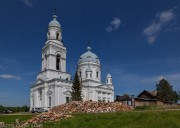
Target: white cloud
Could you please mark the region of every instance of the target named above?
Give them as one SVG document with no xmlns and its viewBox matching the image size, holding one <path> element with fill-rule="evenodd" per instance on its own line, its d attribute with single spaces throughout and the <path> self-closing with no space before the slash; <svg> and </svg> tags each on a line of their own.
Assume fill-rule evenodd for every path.
<svg viewBox="0 0 180 128">
<path fill-rule="evenodd" d="M 125 67 L 122 65 L 111 65 L 110 70 L 110 74 L 112 75 L 113 83 L 115 90 L 115 94 L 122 95 L 125 93 L 136 95 L 138 95 L 141 91 L 146 90 L 147 90 L 151 91 L 156 89 L 156 86 L 162 78 L 166 79 L 172 86 L 173 84 L 173 90 L 180 91 L 180 85 L 179 87 L 180 79 L 180 72 L 165 73 L 161 73 L 153 75 L 152 75 L 146 71 L 145 72 L 147 73 L 142 74 L 136 73 L 132 71 L 126 69 L 127 67 L 132 68 L 137 67 L 144 65 L 150 64 L 155 64 L 155 62 L 153 59 L 152 61 L 136 63 L 132 64 L 128 64 L 126 68 L 126 65 Z M 171 59 L 167 61 L 169 62 L 164 62 L 162 63 L 167 63 L 172 65 L 172 63 L 176 63 L 173 61 L 178 61 L 178 63 L 180 63 L 178 59 L 176 57 L 175 59 Z M 109 65 L 103 65 L 103 70 L 107 70 L 109 67 Z M 102 75 L 102 81 L 106 79 L 106 73 L 103 77 Z"/>
<path fill-rule="evenodd" d="M 161 22 L 166 22 L 164 23 L 171 21 L 175 16 L 174 11 L 173 13 L 173 9 L 171 9 L 167 11 L 163 11 L 159 13 L 157 13 L 156 17 L 160 19 L 158 20 Z"/>
<path fill-rule="evenodd" d="M 172 86 L 173 84 L 174 89 L 178 91 L 180 90 L 179 84 L 180 82 L 180 73 L 174 73 L 170 74 L 166 74 L 162 76 L 161 75 L 159 76 L 155 76 L 147 78 L 147 77 L 143 79 L 142 80 L 141 82 L 145 84 L 148 83 L 146 84 L 153 83 L 157 83 L 162 79 L 166 79 Z"/>
<path fill-rule="evenodd" d="M 13 79 L 20 80 L 21 78 L 19 76 L 7 74 L 2 74 L 4 75 L 0 75 L 0 78 L 7 79 Z"/>
<path fill-rule="evenodd" d="M 111 22 L 110 24 L 106 29 L 107 32 L 111 32 L 118 29 L 119 28 L 121 24 L 121 20 L 117 17 L 115 17 Z"/>
<path fill-rule="evenodd" d="M 162 76 L 152 76 L 154 77 L 150 77 L 142 78 L 141 82 L 144 83 L 156 83 L 160 80 L 166 77 Z"/>
<path fill-rule="evenodd" d="M 147 38 L 149 44 L 153 44 L 161 31 L 169 25 L 169 24 L 176 16 L 174 12 L 174 10 L 176 7 L 169 10 L 163 11 L 157 13 L 155 19 L 153 21 L 149 26 L 144 29 L 143 33 Z"/>
<path fill-rule="evenodd" d="M 21 0 L 25 5 L 29 7 L 33 7 L 33 0 Z"/>
</svg>

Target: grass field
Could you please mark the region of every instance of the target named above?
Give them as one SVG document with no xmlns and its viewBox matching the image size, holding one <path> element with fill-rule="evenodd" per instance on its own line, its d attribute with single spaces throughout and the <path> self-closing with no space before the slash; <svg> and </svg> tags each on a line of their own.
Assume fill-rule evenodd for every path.
<svg viewBox="0 0 180 128">
<path fill-rule="evenodd" d="M 58 122 L 48 123 L 44 123 L 43 126 L 45 128 L 180 128 L 180 110 L 175 110 L 177 111 L 153 111 L 145 112 L 147 111 L 141 112 L 124 112 L 114 113 L 94 114 L 78 114 L 72 115 L 75 117 L 66 120 L 62 120 Z M 25 120 L 31 117 L 32 117 L 32 115 L 24 116 L 18 116 L 20 115 L 14 116 L 8 116 L 0 115 L 0 121 L 5 122 L 13 122 L 11 121 L 17 119 L 21 120 Z"/>
<path fill-rule="evenodd" d="M 0 122 L 11 123 L 15 122 L 16 119 L 19 119 L 20 122 L 23 121 L 27 120 L 33 117 L 35 115 L 11 115 L 5 114 L 7 115 L 0 115 Z"/>
</svg>

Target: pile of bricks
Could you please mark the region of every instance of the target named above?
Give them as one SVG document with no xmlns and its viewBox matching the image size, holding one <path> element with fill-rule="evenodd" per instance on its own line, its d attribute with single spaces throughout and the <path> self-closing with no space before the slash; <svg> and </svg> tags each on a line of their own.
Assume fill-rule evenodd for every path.
<svg viewBox="0 0 180 128">
<path fill-rule="evenodd" d="M 24 123 L 24 125 L 33 124 L 40 124 L 44 122 L 51 122 L 58 121 L 62 119 L 66 119 L 72 117 L 71 115 L 65 114 L 58 114 L 54 112 L 50 111 L 48 112 L 47 112 L 40 114 L 36 116 L 31 119 L 30 119 Z"/>
<path fill-rule="evenodd" d="M 129 111 L 133 110 L 133 107 L 123 104 L 119 102 L 98 102 L 90 101 L 78 102 L 75 101 L 68 103 L 54 107 L 51 111 L 57 113 L 61 114 L 64 113 L 62 114 L 78 113 L 103 113 L 112 112 L 125 111 Z"/>
<path fill-rule="evenodd" d="M 102 102 L 84 101 L 74 101 L 72 102 L 63 104 L 63 105 L 56 106 L 53 108 L 48 112 L 43 113 L 38 115 L 27 121 L 26 121 L 24 125 L 31 124 L 39 124 L 45 122 L 54 121 L 58 121 L 62 119 L 66 119 L 72 117 L 72 116 L 68 114 L 75 113 L 105 113 L 110 112 L 127 111 L 132 111 L 133 109 L 133 107 L 123 104 L 119 102 Z"/>
</svg>

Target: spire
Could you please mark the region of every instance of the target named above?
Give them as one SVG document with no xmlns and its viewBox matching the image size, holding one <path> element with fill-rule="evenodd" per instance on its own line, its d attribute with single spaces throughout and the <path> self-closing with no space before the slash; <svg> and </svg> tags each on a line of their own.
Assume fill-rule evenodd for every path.
<svg viewBox="0 0 180 128">
<path fill-rule="evenodd" d="M 57 13 L 57 9 L 55 7 L 54 9 L 54 15 L 58 14 Z"/>
<path fill-rule="evenodd" d="M 57 13 L 56 9 L 56 7 L 53 12 L 53 17 L 52 15 L 53 19 L 49 24 L 49 27 L 56 27 L 61 28 L 61 26 L 57 19 L 58 18 L 57 15 L 56 11 Z"/>
<path fill-rule="evenodd" d="M 57 10 L 58 9 L 54 8 L 53 20 L 56 20 L 57 22 Z"/>
<path fill-rule="evenodd" d="M 57 42 L 61 45 L 63 45 L 62 40 L 62 35 L 61 26 L 57 19 L 57 15 L 55 13 L 53 16 L 53 20 L 51 21 L 50 22 L 48 27 L 47 40 L 54 40 L 59 41 Z"/>
<path fill-rule="evenodd" d="M 108 74 L 110 74 L 110 69 L 108 67 Z"/>
</svg>

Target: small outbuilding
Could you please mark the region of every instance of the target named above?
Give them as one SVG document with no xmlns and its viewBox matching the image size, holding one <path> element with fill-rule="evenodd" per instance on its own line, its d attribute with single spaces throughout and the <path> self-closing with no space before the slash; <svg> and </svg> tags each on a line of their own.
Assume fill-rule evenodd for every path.
<svg viewBox="0 0 180 128">
<path fill-rule="evenodd" d="M 152 92 L 148 91 L 145 90 L 141 92 L 137 97 L 136 99 L 135 97 L 135 107 L 138 106 L 146 106 L 159 105 L 163 105 L 163 102 L 157 100 L 157 91 L 156 90 L 154 91 L 150 91 Z"/>
</svg>

